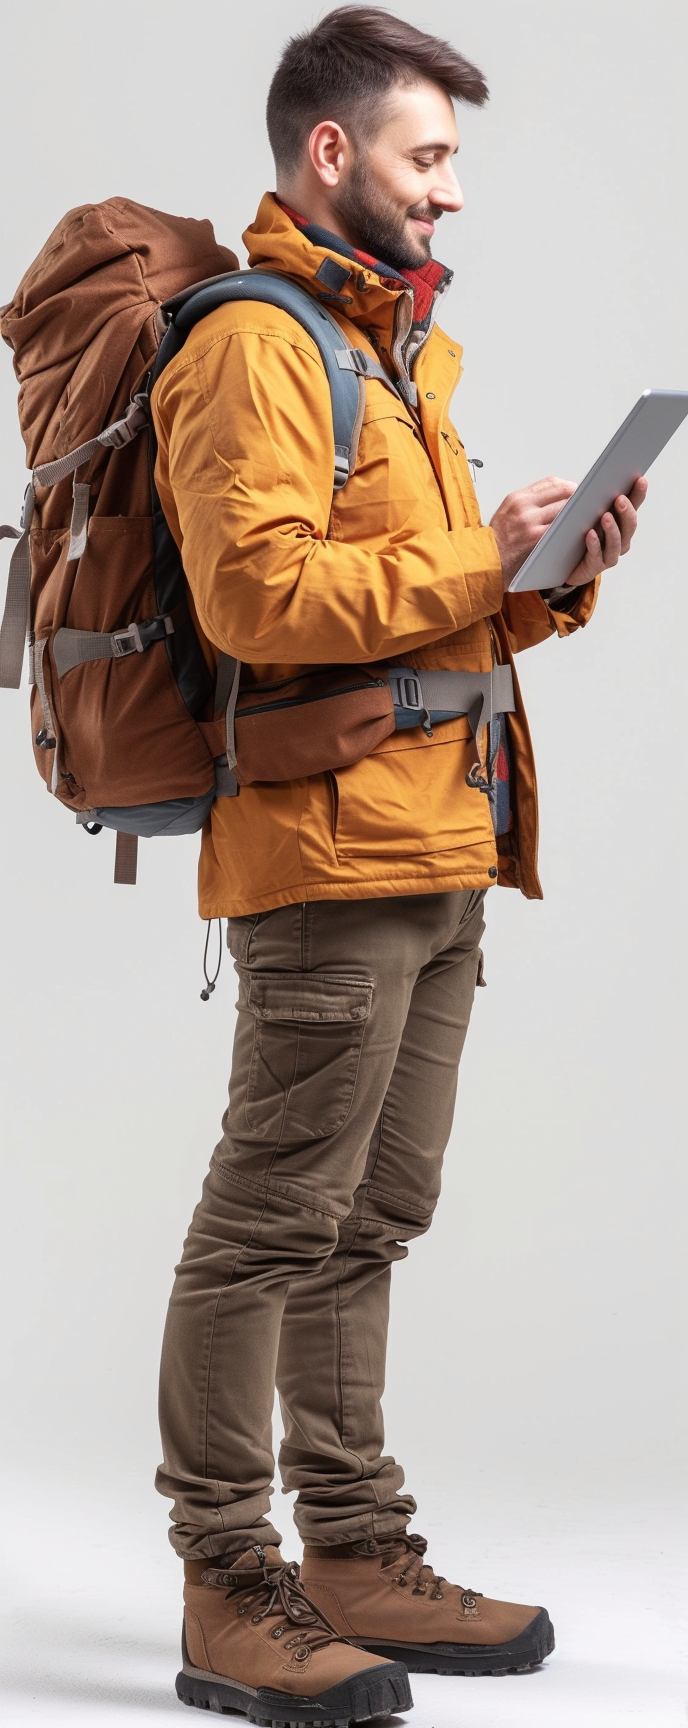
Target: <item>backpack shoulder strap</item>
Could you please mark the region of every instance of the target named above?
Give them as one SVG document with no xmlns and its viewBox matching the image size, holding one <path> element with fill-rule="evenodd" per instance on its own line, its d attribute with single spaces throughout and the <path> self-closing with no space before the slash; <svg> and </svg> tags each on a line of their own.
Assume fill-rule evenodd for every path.
<svg viewBox="0 0 688 1728">
<path fill-rule="evenodd" d="M 333 490 L 338 491 L 354 471 L 359 435 L 365 406 L 365 377 L 376 377 L 396 395 L 400 394 L 378 361 L 361 350 L 353 348 L 330 312 L 305 289 L 287 278 L 259 270 L 246 270 L 226 274 L 177 296 L 161 309 L 170 322 L 161 343 L 151 379 L 151 388 L 170 361 L 180 351 L 194 326 L 218 307 L 236 300 L 258 301 L 279 307 L 301 325 L 317 345 L 331 391 L 335 455 Z"/>
<path fill-rule="evenodd" d="M 157 378 L 182 347 L 194 326 L 218 307 L 235 300 L 258 301 L 280 307 L 305 329 L 317 346 L 330 387 L 335 451 L 333 491 L 341 490 L 353 472 L 365 406 L 365 379 L 374 377 L 403 400 L 379 362 L 363 350 L 353 347 L 329 311 L 301 286 L 284 277 L 259 270 L 232 271 L 185 290 L 163 305 L 160 312 L 167 325 L 146 389 L 134 396 L 123 418 L 75 450 L 33 470 L 26 497 L 20 531 L 3 526 L 0 536 L 17 538 L 10 566 L 6 605 L 0 631 L 0 687 L 19 687 L 29 615 L 31 569 L 29 536 L 35 498 L 35 481 L 50 487 L 75 471 L 101 448 L 119 448 L 134 438 L 149 421 L 148 397 Z M 87 523 L 88 487 L 75 486 L 69 556 L 81 554 Z M 84 638 L 79 645 L 80 658 L 96 651 Z M 121 654 L 125 648 L 111 644 L 106 652 Z M 165 616 L 152 621 L 169 629 Z M 65 631 L 61 652 L 67 652 Z"/>
</svg>

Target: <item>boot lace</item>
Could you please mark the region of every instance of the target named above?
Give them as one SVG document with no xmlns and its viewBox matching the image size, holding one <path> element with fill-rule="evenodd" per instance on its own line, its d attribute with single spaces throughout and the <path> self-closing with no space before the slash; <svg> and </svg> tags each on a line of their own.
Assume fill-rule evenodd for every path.
<svg viewBox="0 0 688 1728">
<path fill-rule="evenodd" d="M 414 1595 L 426 1595 L 429 1591 L 432 1600 L 443 1601 L 446 1591 L 456 1587 L 449 1584 L 443 1576 L 436 1573 L 431 1565 L 424 1561 L 428 1541 L 417 1533 L 403 1533 L 387 1540 L 377 1540 L 377 1550 L 382 1557 L 382 1570 L 398 1568 L 394 1581 L 398 1586 L 411 1588 Z M 463 1591 L 462 1595 L 472 1598 L 483 1594 L 475 1591 Z M 369 1551 L 366 1544 L 356 1546 L 362 1552 Z"/>
<path fill-rule="evenodd" d="M 241 1616 L 250 1613 L 252 1624 L 258 1624 L 273 1616 L 277 1622 L 270 1634 L 275 1640 L 285 1638 L 283 1649 L 295 1651 L 295 1660 L 305 1662 L 313 1651 L 326 1647 L 334 1641 L 347 1642 L 308 1598 L 300 1581 L 298 1564 L 292 1562 L 277 1566 L 268 1564 L 263 1548 L 257 1544 L 253 1547 L 261 1570 L 240 1571 L 208 1569 L 203 1581 L 225 1590 L 226 1601 L 237 1601 L 237 1614 Z"/>
</svg>

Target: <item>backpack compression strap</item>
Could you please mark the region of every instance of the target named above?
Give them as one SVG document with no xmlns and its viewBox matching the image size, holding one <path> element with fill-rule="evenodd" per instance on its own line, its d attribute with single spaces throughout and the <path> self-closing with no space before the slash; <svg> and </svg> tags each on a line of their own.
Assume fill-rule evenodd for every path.
<svg viewBox="0 0 688 1728">
<path fill-rule="evenodd" d="M 25 494 L 20 531 L 6 525 L 0 528 L 0 538 L 12 537 L 18 540 L 10 562 L 5 608 L 0 631 L 0 688 L 19 688 L 29 620 L 31 567 L 30 550 L 30 531 L 35 505 L 35 484 L 51 487 L 78 470 L 101 449 L 119 449 L 129 443 L 148 422 L 148 408 L 144 398 L 138 395 L 130 403 L 124 416 L 90 440 L 53 462 L 39 465 L 33 471 Z M 90 488 L 75 481 L 68 558 L 79 558 L 85 547 L 88 525 L 88 507 Z"/>
</svg>

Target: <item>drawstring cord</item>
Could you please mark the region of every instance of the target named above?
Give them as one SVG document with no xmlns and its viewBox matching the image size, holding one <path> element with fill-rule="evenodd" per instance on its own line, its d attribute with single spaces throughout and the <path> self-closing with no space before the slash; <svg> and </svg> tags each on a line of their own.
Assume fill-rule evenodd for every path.
<svg viewBox="0 0 688 1728">
<path fill-rule="evenodd" d="M 216 970 L 213 979 L 208 976 L 208 952 L 212 923 L 216 921 L 208 919 L 203 961 L 203 968 L 206 984 L 199 997 L 202 1001 L 207 1002 L 214 991 L 221 967 L 223 948 L 221 918 L 216 920 L 218 927 L 218 954 Z"/>
</svg>

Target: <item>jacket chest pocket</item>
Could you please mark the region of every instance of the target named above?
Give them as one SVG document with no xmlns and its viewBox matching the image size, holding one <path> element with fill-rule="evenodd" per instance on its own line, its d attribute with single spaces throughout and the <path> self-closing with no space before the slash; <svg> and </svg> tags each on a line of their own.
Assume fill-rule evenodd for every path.
<svg viewBox="0 0 688 1728">
<path fill-rule="evenodd" d="M 327 1137 L 342 1127 L 352 1106 L 366 1021 L 370 1011 L 373 981 L 297 972 L 276 974 L 254 973 L 243 983 L 241 1004 L 253 1017 L 253 1045 L 245 1097 L 245 1119 L 251 1132 L 285 1146 Z"/>
<path fill-rule="evenodd" d="M 403 532 L 415 533 L 433 526 L 447 527 L 447 518 L 440 481 L 418 431 L 401 406 L 380 386 L 380 399 L 375 403 L 371 400 L 362 426 L 355 469 L 347 486 L 336 496 L 333 517 L 341 525 L 338 537 L 351 542 L 386 539 Z"/>
<path fill-rule="evenodd" d="M 441 430 L 440 439 L 443 462 L 443 471 L 446 479 L 450 512 L 453 516 L 454 497 L 463 518 L 470 527 L 481 525 L 480 509 L 463 445 L 454 428 L 449 424 Z"/>
</svg>

